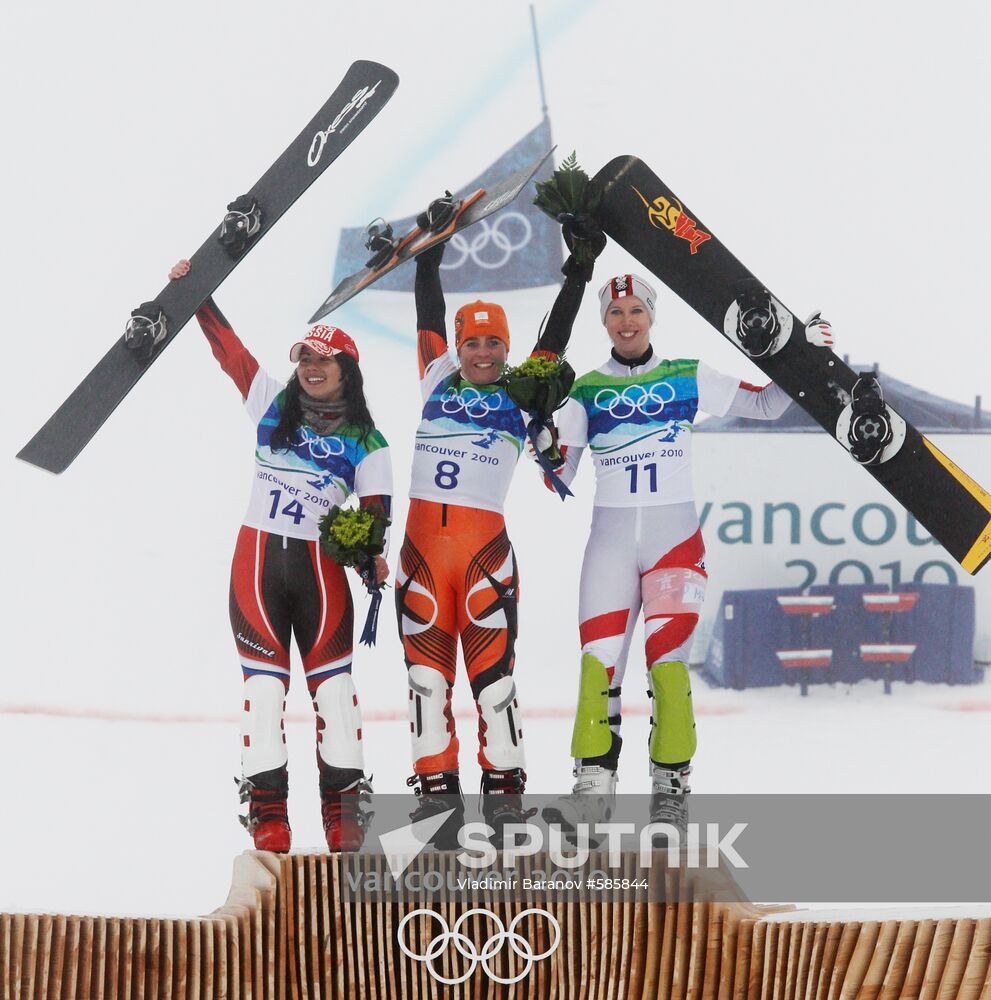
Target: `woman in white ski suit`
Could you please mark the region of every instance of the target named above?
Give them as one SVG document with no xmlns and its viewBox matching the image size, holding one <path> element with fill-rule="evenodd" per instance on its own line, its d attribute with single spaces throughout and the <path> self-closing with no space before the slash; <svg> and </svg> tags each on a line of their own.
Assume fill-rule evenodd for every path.
<svg viewBox="0 0 991 1000">
<path fill-rule="evenodd" d="M 696 739 L 687 659 L 707 586 L 704 545 L 694 499 L 691 471 L 692 426 L 698 412 L 770 420 L 781 416 L 792 400 L 774 382 L 760 388 L 716 371 L 696 359 L 666 360 L 655 354 L 649 339 L 655 311 L 655 291 L 644 279 L 628 274 L 612 278 L 600 291 L 600 314 L 613 348 L 604 365 L 578 379 L 557 418 L 559 441 L 567 463 L 561 476 L 570 483 L 585 449 L 590 448 L 595 466 L 596 488 L 591 529 L 585 552 L 580 581 L 579 626 L 582 656 L 579 695 L 571 749 L 575 762 L 575 803 L 581 795 L 608 796 L 614 792 L 620 747 L 621 689 L 633 630 L 642 608 L 645 625 L 646 664 L 653 706 L 649 751 L 654 798 L 651 811 L 653 820 L 684 820 L 684 801 Z M 815 317 L 806 328 L 809 341 L 822 347 L 832 343 L 829 325 Z"/>
</svg>

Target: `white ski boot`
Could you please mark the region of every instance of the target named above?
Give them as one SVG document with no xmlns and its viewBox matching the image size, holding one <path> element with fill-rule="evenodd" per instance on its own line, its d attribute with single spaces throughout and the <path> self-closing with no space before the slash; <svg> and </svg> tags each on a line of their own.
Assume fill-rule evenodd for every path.
<svg viewBox="0 0 991 1000">
<path fill-rule="evenodd" d="M 689 763 L 671 768 L 667 768 L 652 761 L 650 770 L 652 781 L 650 812 L 650 823 L 666 824 L 677 830 L 680 838 L 680 846 L 684 845 L 687 834 L 688 816 L 687 795 L 691 792 L 687 780 L 692 771 Z M 668 847 L 669 839 L 663 832 L 657 832 L 652 839 L 654 847 Z"/>
<path fill-rule="evenodd" d="M 542 816 L 546 822 L 558 825 L 569 842 L 576 843 L 579 824 L 584 824 L 588 830 L 588 844 L 595 849 L 603 839 L 602 835 L 594 833 L 595 824 L 609 821 L 615 809 L 615 799 L 618 780 L 616 771 L 600 765 L 576 763 L 573 773 L 576 780 L 571 794 L 557 799 L 542 810 Z"/>
</svg>

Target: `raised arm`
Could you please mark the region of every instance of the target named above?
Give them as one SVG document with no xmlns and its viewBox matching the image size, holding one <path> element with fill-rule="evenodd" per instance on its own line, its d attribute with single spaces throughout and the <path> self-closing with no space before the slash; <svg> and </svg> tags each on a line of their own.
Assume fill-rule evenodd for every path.
<svg viewBox="0 0 991 1000">
<path fill-rule="evenodd" d="M 245 401 L 253 381 L 259 369 L 259 364 L 239 339 L 211 296 L 203 304 L 195 315 L 215 357 L 224 371 L 234 382 Z M 188 273 L 190 265 L 188 260 L 180 260 L 169 273 L 170 280 L 180 280 Z"/>
<path fill-rule="evenodd" d="M 564 239 L 571 253 L 562 268 L 565 280 L 556 298 L 547 322 L 532 353 L 557 356 L 563 354 L 569 342 L 574 322 L 577 316 L 586 286 L 591 279 L 595 260 L 605 247 L 606 240 L 601 231 L 586 217 L 578 220 L 570 219 L 563 224 L 562 229 Z M 578 263 L 578 255 L 585 263 Z"/>
<path fill-rule="evenodd" d="M 417 350 L 419 373 L 421 380 L 427 367 L 437 358 L 444 354 L 448 349 L 445 318 L 446 308 L 439 272 L 445 244 L 441 243 L 416 256 L 416 273 L 414 289 L 417 320 Z"/>
</svg>

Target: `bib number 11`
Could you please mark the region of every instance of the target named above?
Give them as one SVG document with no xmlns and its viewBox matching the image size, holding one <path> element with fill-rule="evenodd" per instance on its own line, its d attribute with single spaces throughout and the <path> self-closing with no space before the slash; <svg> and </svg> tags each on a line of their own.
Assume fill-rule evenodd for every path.
<svg viewBox="0 0 991 1000">
<path fill-rule="evenodd" d="M 648 463 L 642 467 L 648 477 L 649 493 L 657 493 L 657 468 L 656 463 Z M 628 472 L 630 476 L 629 490 L 632 495 L 638 493 L 639 466 L 635 464 L 631 464 L 624 467 L 624 471 Z"/>
</svg>

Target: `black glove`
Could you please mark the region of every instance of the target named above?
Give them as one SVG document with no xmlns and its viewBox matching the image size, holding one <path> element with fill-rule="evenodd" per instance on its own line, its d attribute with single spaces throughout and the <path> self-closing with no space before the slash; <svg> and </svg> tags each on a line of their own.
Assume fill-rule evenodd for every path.
<svg viewBox="0 0 991 1000">
<path fill-rule="evenodd" d="M 427 267 L 439 268 L 441 262 L 443 257 L 447 241 L 445 240 L 432 246 L 416 255 L 417 264 Z"/>
<path fill-rule="evenodd" d="M 587 283 L 591 280 L 595 261 L 606 246 L 606 237 L 596 222 L 589 216 L 583 213 L 562 213 L 558 218 L 562 225 L 562 234 L 571 254 L 562 268 L 562 273 L 569 277 L 574 276 Z"/>
<path fill-rule="evenodd" d="M 562 213 L 559 219 L 562 225 L 562 235 L 569 250 L 574 254 L 576 250 L 576 244 L 582 244 L 583 249 L 579 252 L 579 256 L 588 258 L 594 261 L 601 253 L 605 247 L 607 241 L 603 231 L 591 217 L 583 213 Z"/>
</svg>

